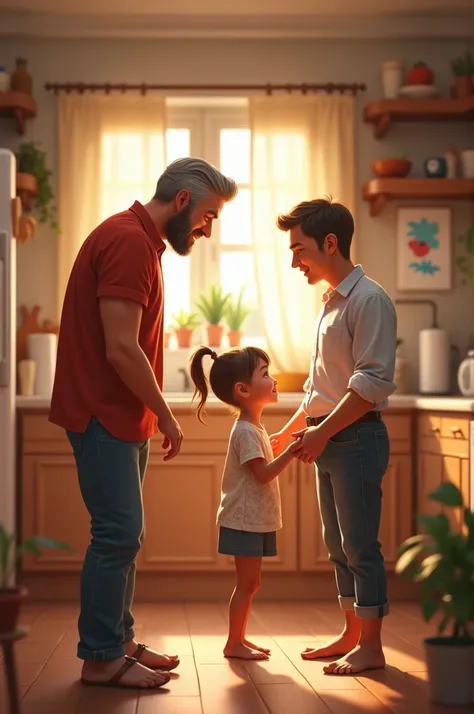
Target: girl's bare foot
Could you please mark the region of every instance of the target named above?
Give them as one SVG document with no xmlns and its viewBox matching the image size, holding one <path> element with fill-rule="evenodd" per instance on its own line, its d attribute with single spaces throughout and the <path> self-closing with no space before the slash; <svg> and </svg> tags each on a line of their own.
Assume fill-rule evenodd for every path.
<svg viewBox="0 0 474 714">
<path fill-rule="evenodd" d="M 170 680 L 170 675 L 166 673 L 158 672 L 153 671 L 137 662 L 128 668 L 121 677 L 119 681 L 119 686 L 133 688 L 148 688 L 166 684 Z M 85 661 L 82 668 L 82 681 L 85 683 L 102 684 L 107 685 L 113 677 L 126 662 L 125 658 L 123 657 L 113 660 L 100 662 L 94 661 Z"/>
<path fill-rule="evenodd" d="M 226 645 L 224 652 L 224 656 L 228 658 L 240 658 L 248 660 L 268 660 L 269 658 L 267 654 L 261 651 L 258 651 L 249 647 L 243 643 L 239 643 L 234 645 Z"/>
<path fill-rule="evenodd" d="M 385 658 L 382 649 L 373 649 L 365 645 L 357 645 L 353 650 L 336 661 L 329 664 L 323 668 L 324 672 L 328 674 L 339 675 L 352 675 L 360 673 L 367 670 L 380 669 L 385 667 Z"/>
<path fill-rule="evenodd" d="M 243 642 L 246 646 L 252 649 L 263 653 L 268 655 L 272 653 L 270 649 L 261 647 L 254 644 L 246 639 L 244 639 Z"/>
<path fill-rule="evenodd" d="M 304 660 L 311 660 L 320 658 L 335 657 L 341 657 L 352 651 L 357 644 L 359 638 L 358 633 L 343 632 L 338 636 L 334 638 L 327 643 L 319 647 L 312 648 L 308 648 L 300 654 Z"/>
</svg>

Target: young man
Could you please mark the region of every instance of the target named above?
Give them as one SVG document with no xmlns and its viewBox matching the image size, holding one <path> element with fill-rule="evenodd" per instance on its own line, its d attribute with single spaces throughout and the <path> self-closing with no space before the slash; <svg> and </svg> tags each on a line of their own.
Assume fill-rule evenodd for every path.
<svg viewBox="0 0 474 714">
<path fill-rule="evenodd" d="M 382 491 L 381 484 L 389 461 L 389 439 L 381 413 L 395 387 L 393 383 L 397 326 L 396 313 L 392 302 L 381 286 L 366 276 L 360 265 L 354 266 L 350 259 L 350 248 L 354 227 L 352 215 L 343 205 L 320 199 L 299 204 L 287 215 L 278 217 L 278 226 L 283 231 L 289 231 L 293 267 L 303 272 L 309 284 L 315 285 L 324 280 L 329 284 L 316 324 L 316 332 L 306 395 L 300 408 L 280 433 L 273 435 L 274 450 L 279 453 L 291 435 L 302 438 L 295 450 L 297 457 L 306 464 L 316 462 L 317 490 L 325 543 L 335 567 L 340 606 L 345 610 L 345 627 L 340 635 L 325 645 L 302 653 L 303 659 L 338 658 L 323 669 L 333 674 L 354 674 L 368 669 L 383 668 L 385 663 L 381 642 L 382 619 L 388 612 L 386 574 L 378 536 L 381 513 Z"/>
<path fill-rule="evenodd" d="M 218 218 L 225 202 L 232 200 L 238 191 L 235 182 L 201 159 L 183 158 L 170 164 L 158 181 L 154 198 L 144 205 L 136 201 L 131 208 L 105 220 L 85 240 L 74 263 L 67 287 L 60 326 L 56 372 L 49 420 L 65 429 L 75 455 L 81 492 L 91 519 L 91 541 L 86 554 L 82 573 L 78 655 L 83 661 L 82 678 L 83 683 L 125 687 L 156 688 L 170 681 L 169 671 L 179 664 L 178 658 L 150 650 L 135 640 L 131 610 L 134 592 L 136 560 L 143 536 L 142 486 L 148 458 L 149 440 L 158 430 L 164 435 L 165 462 L 179 453 L 183 434 L 162 394 L 163 370 L 163 284 L 161 261 L 166 241 L 179 255 L 188 255 L 197 239 L 211 236 L 213 221 Z"/>
</svg>

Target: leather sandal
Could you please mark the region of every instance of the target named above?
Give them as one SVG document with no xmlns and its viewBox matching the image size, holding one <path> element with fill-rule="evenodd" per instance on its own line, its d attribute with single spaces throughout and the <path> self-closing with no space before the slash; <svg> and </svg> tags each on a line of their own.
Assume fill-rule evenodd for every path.
<svg viewBox="0 0 474 714">
<path fill-rule="evenodd" d="M 137 684 L 135 685 L 131 685 L 120 683 L 120 681 L 124 674 L 133 666 L 137 664 L 138 660 L 139 659 L 125 655 L 125 661 L 117 671 L 109 680 L 103 681 L 93 681 L 82 678 L 81 679 L 82 684 L 89 686 L 96 686 L 120 688 L 126 689 L 153 690 L 163 686 L 170 681 L 170 676 L 164 675 L 165 679 L 164 682 L 144 687 Z"/>
<path fill-rule="evenodd" d="M 163 665 L 156 667 L 151 667 L 148 665 L 145 665 L 150 669 L 158 671 L 164 671 L 169 672 L 177 668 L 180 663 L 179 659 L 170 661 L 172 662 L 168 665 Z M 138 662 L 145 651 L 146 651 L 147 647 L 144 643 L 138 643 L 135 651 L 132 655 Z"/>
</svg>

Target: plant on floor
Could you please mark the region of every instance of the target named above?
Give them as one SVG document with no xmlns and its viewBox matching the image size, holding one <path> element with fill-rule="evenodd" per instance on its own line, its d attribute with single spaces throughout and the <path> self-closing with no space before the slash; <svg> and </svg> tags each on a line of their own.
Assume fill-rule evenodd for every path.
<svg viewBox="0 0 474 714">
<path fill-rule="evenodd" d="M 38 219 L 40 223 L 49 223 L 52 230 L 59 234 L 60 230 L 56 218 L 56 208 L 54 205 L 54 194 L 51 183 L 52 172 L 47 166 L 46 153 L 39 148 L 39 144 L 34 142 L 27 142 L 21 144 L 16 155 L 17 165 L 17 172 L 22 173 L 29 174 L 35 177 L 37 182 L 37 192 L 34 201 Z"/>
<path fill-rule="evenodd" d="M 1 522 L 0 524 L 0 631 L 7 631 L 15 629 L 19 609 L 22 596 L 22 591 L 20 587 L 11 585 L 18 561 L 27 553 L 38 556 L 42 554 L 43 550 L 48 548 L 69 551 L 73 550 L 68 544 L 40 536 L 33 536 L 19 543 L 16 542 L 16 534 L 8 532 Z"/>
<path fill-rule="evenodd" d="M 464 503 L 462 493 L 452 482 L 446 481 L 429 495 L 430 499 L 440 504 L 445 509 L 460 509 L 463 525 L 459 528 L 452 528 L 450 520 L 445 513 L 419 516 L 419 520 L 425 532 L 408 538 L 400 547 L 400 556 L 396 565 L 396 572 L 411 579 L 420 586 L 420 597 L 423 616 L 428 623 L 436 614 L 440 617 L 437 628 L 438 636 L 425 639 L 431 696 L 433 701 L 450 705 L 474 703 L 474 690 L 471 669 L 471 658 L 474 654 L 474 633 L 471 629 L 474 623 L 474 513 Z M 450 682 L 448 687 L 440 674 L 444 671 L 448 683 L 452 675 L 457 680 Z M 455 672 L 450 668 L 450 663 L 456 664 Z M 449 627 L 451 635 L 444 635 Z"/>
<path fill-rule="evenodd" d="M 245 320 L 251 312 L 243 303 L 244 288 L 242 288 L 237 298 L 230 297 L 229 302 L 228 301 L 225 315 L 228 328 L 229 328 L 229 345 L 232 347 L 236 347 L 240 345 L 240 342 L 242 333 L 241 329 Z"/>
</svg>

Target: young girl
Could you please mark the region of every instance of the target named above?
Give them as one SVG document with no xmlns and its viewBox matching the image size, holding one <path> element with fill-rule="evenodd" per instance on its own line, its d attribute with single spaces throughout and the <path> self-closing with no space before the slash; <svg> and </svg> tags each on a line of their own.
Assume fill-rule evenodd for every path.
<svg viewBox="0 0 474 714">
<path fill-rule="evenodd" d="M 276 531 L 282 527 L 280 493 L 277 477 L 293 459 L 292 444 L 274 460 L 268 434 L 260 422 L 264 406 L 278 401 L 277 383 L 269 373 L 269 358 L 265 352 L 255 347 L 228 350 L 219 356 L 208 347 L 200 347 L 192 354 L 190 371 L 195 387 L 193 399 L 199 394 L 197 414 L 199 420 L 204 423 L 201 416 L 208 394 L 208 384 L 202 365 L 203 358 L 209 356 L 213 361 L 209 375 L 209 381 L 213 392 L 223 402 L 236 408 L 238 416 L 231 431 L 222 481 L 222 495 L 217 517 L 219 528 L 218 553 L 235 556 L 236 585 L 229 603 L 229 633 L 223 656 L 250 659 L 267 659 L 270 651 L 249 642 L 245 636 L 252 598 L 259 587 L 262 558 L 277 555 Z"/>
</svg>

